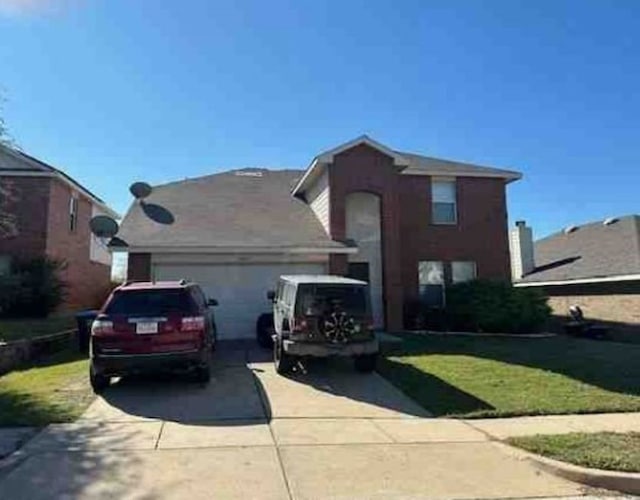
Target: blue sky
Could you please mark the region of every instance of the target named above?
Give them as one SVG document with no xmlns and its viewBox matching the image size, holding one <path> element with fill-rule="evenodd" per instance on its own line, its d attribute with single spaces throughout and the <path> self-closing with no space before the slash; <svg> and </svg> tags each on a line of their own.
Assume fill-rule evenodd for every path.
<svg viewBox="0 0 640 500">
<path fill-rule="evenodd" d="M 569 224 L 639 211 L 638 186 L 640 179 L 640 1 L 375 1 L 236 0 L 163 2 L 152 0 L 0 0 L 0 84 L 6 100 L 3 113 L 12 134 L 24 150 L 63 169 L 123 213 L 131 201 L 126 187 L 136 179 L 157 183 L 243 166 L 306 167 L 314 154 L 365 133 L 396 149 L 523 171 L 525 179 L 508 187 L 510 219 L 526 218 L 540 237 Z"/>
</svg>

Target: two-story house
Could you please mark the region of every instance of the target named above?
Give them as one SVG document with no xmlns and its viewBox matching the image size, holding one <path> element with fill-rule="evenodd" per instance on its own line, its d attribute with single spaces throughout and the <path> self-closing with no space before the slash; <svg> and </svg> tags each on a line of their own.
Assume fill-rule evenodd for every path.
<svg viewBox="0 0 640 500">
<path fill-rule="evenodd" d="M 370 282 L 373 315 L 376 325 L 392 330 L 402 329 L 404 303 L 420 299 L 433 305 L 442 304 L 447 284 L 479 277 L 510 280 L 506 196 L 506 184 L 522 177 L 516 172 L 437 159 L 393 150 L 364 136 L 316 156 L 306 170 L 243 169 L 156 186 L 144 205 L 135 201 L 125 217 L 118 236 L 129 245 L 128 272 L 129 279 L 191 279 L 201 283 L 210 297 L 218 299 L 217 320 L 221 339 L 254 336 L 256 317 L 270 308 L 265 293 L 273 288 L 279 275 L 297 273 L 329 273 L 362 278 Z M 172 223 L 156 223 L 144 213 L 154 204 L 170 212 Z"/>
<path fill-rule="evenodd" d="M 111 255 L 105 245 L 90 233 L 89 219 L 98 213 L 118 217 L 102 200 L 60 170 L 22 152 L 0 145 L 0 275 L 9 272 L 12 260 L 45 257 L 62 260 L 67 264 L 61 276 L 68 284 L 67 296 L 63 308 L 72 309 L 95 306 L 98 295 L 105 292 L 110 282 Z"/>
</svg>

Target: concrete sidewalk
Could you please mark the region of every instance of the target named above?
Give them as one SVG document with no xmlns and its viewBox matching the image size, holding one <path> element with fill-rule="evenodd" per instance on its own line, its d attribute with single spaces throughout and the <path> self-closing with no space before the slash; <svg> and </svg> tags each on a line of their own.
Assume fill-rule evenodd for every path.
<svg viewBox="0 0 640 500">
<path fill-rule="evenodd" d="M 559 434 L 577 432 L 591 433 L 600 432 L 640 432 L 640 412 L 630 413 L 584 414 L 576 415 L 537 416 L 489 419 L 472 419 L 464 420 L 465 423 L 494 439 L 502 440 L 511 437 L 529 436 L 539 434 Z"/>
</svg>

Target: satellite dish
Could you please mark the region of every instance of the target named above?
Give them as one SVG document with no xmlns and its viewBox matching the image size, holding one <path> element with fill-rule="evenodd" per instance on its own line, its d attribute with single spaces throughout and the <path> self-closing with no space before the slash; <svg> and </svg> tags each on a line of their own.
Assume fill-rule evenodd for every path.
<svg viewBox="0 0 640 500">
<path fill-rule="evenodd" d="M 136 182 L 131 185 L 129 189 L 132 195 L 137 199 L 143 199 L 149 196 L 152 191 L 152 187 L 148 184 L 144 182 Z"/>
<path fill-rule="evenodd" d="M 98 215 L 90 218 L 89 224 L 91 231 L 96 237 L 101 238 L 112 238 L 117 233 L 119 228 L 117 222 L 112 218 L 108 216 L 104 215 Z"/>
</svg>

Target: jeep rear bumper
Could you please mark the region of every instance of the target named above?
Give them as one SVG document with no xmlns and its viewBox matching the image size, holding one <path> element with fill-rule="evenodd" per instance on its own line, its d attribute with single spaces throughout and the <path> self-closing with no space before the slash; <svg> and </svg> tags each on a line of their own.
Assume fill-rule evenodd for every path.
<svg viewBox="0 0 640 500">
<path fill-rule="evenodd" d="M 285 339 L 283 342 L 284 351 L 288 354 L 295 356 L 308 356 L 317 357 L 340 356 L 348 357 L 371 354 L 375 354 L 379 352 L 379 344 L 377 338 L 367 341 L 342 344 L 316 343 L 294 341 Z"/>
</svg>

